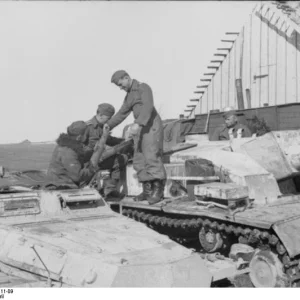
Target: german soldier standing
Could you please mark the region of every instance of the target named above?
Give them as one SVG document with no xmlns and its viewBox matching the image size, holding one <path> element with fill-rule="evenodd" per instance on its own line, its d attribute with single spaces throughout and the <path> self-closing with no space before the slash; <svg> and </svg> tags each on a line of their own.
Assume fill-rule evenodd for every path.
<svg viewBox="0 0 300 300">
<path fill-rule="evenodd" d="M 110 81 L 118 86 L 127 93 L 123 103 L 120 109 L 107 123 L 111 129 L 119 125 L 132 111 L 135 119 L 134 124 L 131 128 L 131 134 L 134 138 L 135 142 L 135 148 L 133 160 L 133 166 L 137 174 L 138 180 L 143 184 L 143 192 L 134 199 L 137 201 L 147 200 L 151 205 L 162 200 L 163 196 L 166 174 L 162 159 L 163 151 L 163 128 L 161 119 L 154 106 L 152 91 L 148 84 L 141 83 L 136 80 L 131 78 L 126 71 L 121 70 L 114 73 Z"/>
</svg>

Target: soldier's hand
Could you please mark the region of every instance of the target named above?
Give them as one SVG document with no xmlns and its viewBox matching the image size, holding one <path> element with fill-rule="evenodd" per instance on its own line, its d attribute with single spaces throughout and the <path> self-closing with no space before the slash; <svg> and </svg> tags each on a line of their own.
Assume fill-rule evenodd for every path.
<svg viewBox="0 0 300 300">
<path fill-rule="evenodd" d="M 89 166 L 85 166 L 81 171 L 80 174 L 82 178 L 86 178 L 91 176 L 91 173 L 89 168 L 87 167 Z"/>
<path fill-rule="evenodd" d="M 138 124 L 137 123 L 133 124 L 130 128 L 129 135 L 131 136 L 135 136 L 140 132 L 141 126 Z"/>
<path fill-rule="evenodd" d="M 108 136 L 110 132 L 110 128 L 108 124 L 104 124 L 103 129 L 103 134 L 106 138 Z"/>
</svg>

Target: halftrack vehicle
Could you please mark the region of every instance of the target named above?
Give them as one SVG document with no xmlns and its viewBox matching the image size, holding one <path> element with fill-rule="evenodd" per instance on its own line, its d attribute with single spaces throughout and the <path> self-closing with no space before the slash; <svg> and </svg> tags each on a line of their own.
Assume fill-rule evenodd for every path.
<svg viewBox="0 0 300 300">
<path fill-rule="evenodd" d="M 287 131 L 273 131 L 258 137 L 232 139 L 228 141 L 209 141 L 206 134 L 186 134 L 184 143 L 174 136 L 170 141 L 170 147 L 166 150 L 165 165 L 168 174 L 164 200 L 154 205 L 149 205 L 147 201 L 135 202 L 132 198 L 143 190 L 138 181 L 131 165 L 127 166 L 126 189 L 127 196 L 120 203 L 110 204 L 114 210 L 145 224 L 154 229 L 185 245 L 191 244 L 204 254 L 219 253 L 233 258 L 232 246 L 237 243 L 242 247 L 249 247 L 248 260 L 250 264 L 250 271 L 247 284 L 257 287 L 300 286 L 300 207 L 299 182 L 300 160 L 300 130 L 289 130 Z M 179 123 L 174 122 L 173 129 Z M 235 283 L 240 286 L 241 282 Z"/>
</svg>

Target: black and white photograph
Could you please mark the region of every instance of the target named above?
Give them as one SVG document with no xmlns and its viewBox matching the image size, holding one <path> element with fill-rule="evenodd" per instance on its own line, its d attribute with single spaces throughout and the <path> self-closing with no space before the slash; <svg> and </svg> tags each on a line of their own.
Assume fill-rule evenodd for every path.
<svg viewBox="0 0 300 300">
<path fill-rule="evenodd" d="M 133 299 L 154 299 L 228 297 L 233 288 L 243 288 L 238 298 L 245 297 L 244 288 L 300 288 L 300 1 L 180 1 L 2 0 L 0 6 L 0 298 L 11 299 L 17 298 L 40 299 L 48 294 L 39 288 L 51 288 L 48 297 L 77 299 L 107 297 L 99 288 L 131 288 L 118 290 L 114 297 Z M 168 288 L 163 295 L 159 288 Z"/>
</svg>

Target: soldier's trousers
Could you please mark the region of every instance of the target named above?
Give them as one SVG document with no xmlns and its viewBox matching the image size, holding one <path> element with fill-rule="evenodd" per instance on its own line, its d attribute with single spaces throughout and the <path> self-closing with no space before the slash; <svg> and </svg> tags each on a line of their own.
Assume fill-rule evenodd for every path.
<svg viewBox="0 0 300 300">
<path fill-rule="evenodd" d="M 144 126 L 141 131 L 139 135 L 135 139 L 134 151 L 133 162 L 133 166 L 137 174 L 139 182 L 150 181 L 155 179 L 164 180 L 166 177 L 166 172 L 163 163 L 162 159 L 163 153 L 163 127 L 161 121 L 155 120 L 151 126 Z"/>
<path fill-rule="evenodd" d="M 126 166 L 128 158 L 125 154 L 118 154 L 110 157 L 101 162 L 99 166 L 100 170 L 110 170 L 110 178 L 105 180 L 104 181 L 103 186 L 104 184 L 104 192 L 105 196 L 109 194 L 111 192 L 115 190 L 117 190 L 117 186 L 119 182 L 122 170 L 124 170 Z"/>
</svg>

